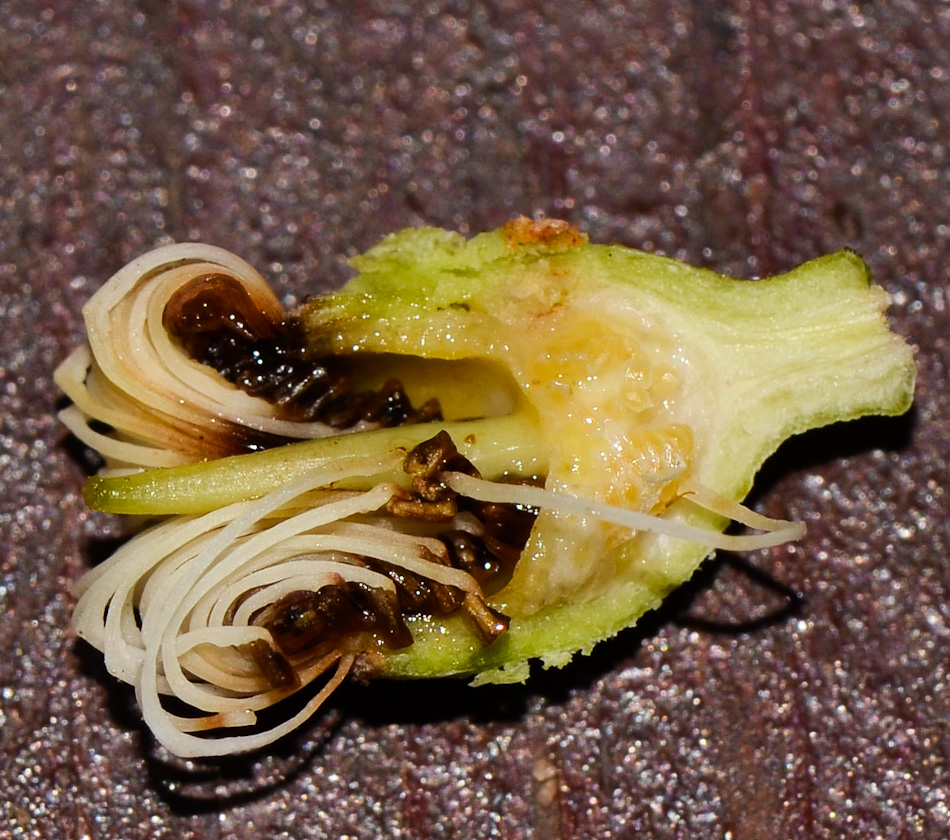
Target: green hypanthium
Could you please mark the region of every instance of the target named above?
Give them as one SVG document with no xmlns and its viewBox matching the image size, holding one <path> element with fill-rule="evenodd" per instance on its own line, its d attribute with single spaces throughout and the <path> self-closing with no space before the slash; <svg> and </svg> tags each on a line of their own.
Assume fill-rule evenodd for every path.
<svg viewBox="0 0 950 840">
<path fill-rule="evenodd" d="M 358 274 L 341 291 L 313 299 L 289 314 L 251 266 L 221 249 L 194 244 L 163 247 L 127 265 L 91 299 L 84 311 L 89 339 L 56 372 L 73 403 L 62 415 L 69 428 L 103 455 L 104 469 L 87 483 L 86 498 L 94 509 L 145 517 L 150 525 L 78 584 L 77 632 L 103 651 L 109 671 L 135 686 L 145 719 L 168 748 L 182 755 L 218 754 L 261 746 L 300 724 L 344 678 L 472 676 L 477 683 L 523 681 L 533 658 L 551 667 L 632 625 L 686 579 L 714 549 L 753 550 L 803 536 L 801 525 L 758 515 L 740 504 L 764 460 L 788 437 L 812 428 L 865 415 L 903 413 L 912 401 L 915 369 L 910 349 L 885 324 L 886 293 L 870 284 L 866 265 L 847 249 L 812 261 L 783 275 L 749 282 L 620 246 L 595 245 L 564 222 L 520 219 L 472 239 L 428 227 L 396 233 L 353 262 Z M 259 721 L 255 712 L 277 704 L 280 713 Z M 745 533 L 722 533 L 733 520 L 747 527 Z"/>
</svg>

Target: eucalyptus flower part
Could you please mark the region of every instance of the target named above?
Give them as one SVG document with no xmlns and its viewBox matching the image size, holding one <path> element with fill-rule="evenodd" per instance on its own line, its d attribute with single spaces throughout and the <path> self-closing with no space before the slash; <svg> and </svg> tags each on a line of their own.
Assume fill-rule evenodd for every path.
<svg viewBox="0 0 950 840">
<path fill-rule="evenodd" d="M 715 551 L 764 549 L 804 535 L 803 526 L 757 514 L 741 504 L 759 467 L 784 439 L 808 429 L 869 414 L 900 414 L 912 402 L 915 372 L 911 349 L 889 330 L 883 313 L 888 301 L 856 254 L 842 250 L 771 279 L 739 280 L 619 246 L 593 245 L 565 222 L 521 219 L 472 239 L 427 227 L 394 234 L 353 262 L 359 273 L 345 288 L 287 313 L 252 268 L 227 252 L 201 244 L 170 246 L 138 259 L 108 282 L 85 307 L 89 339 L 59 369 L 56 379 L 73 402 L 62 417 L 75 434 L 104 455 L 106 468 L 86 484 L 86 501 L 96 509 L 160 518 L 81 581 L 74 622 L 80 635 L 104 652 L 109 672 L 135 686 L 144 716 L 163 744 L 180 755 L 215 755 L 262 747 L 309 718 L 343 678 L 473 676 L 476 683 L 524 680 L 530 659 L 556 666 L 638 621 Z M 731 521 L 758 533 L 722 533 Z"/>
</svg>

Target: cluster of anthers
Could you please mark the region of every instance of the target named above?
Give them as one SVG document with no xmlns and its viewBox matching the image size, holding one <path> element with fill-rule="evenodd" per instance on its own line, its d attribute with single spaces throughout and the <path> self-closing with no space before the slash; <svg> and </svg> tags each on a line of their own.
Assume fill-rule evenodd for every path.
<svg viewBox="0 0 950 840">
<path fill-rule="evenodd" d="M 136 687 L 143 714 L 158 738 L 175 753 L 187 755 L 228 753 L 263 746 L 306 721 L 360 660 L 370 660 L 380 647 L 399 649 L 413 642 L 405 621 L 410 616 L 466 612 L 479 639 L 487 645 L 507 628 L 506 618 L 486 605 L 484 595 L 504 582 L 534 516 L 530 508 L 463 500 L 441 480 L 450 469 L 468 477 L 474 472 L 444 433 L 408 453 L 395 452 L 382 458 L 348 458 L 292 481 L 260 499 L 236 503 L 203 515 L 168 518 L 142 533 L 81 580 L 74 621 L 80 635 L 104 652 L 108 671 Z M 246 735 L 209 739 L 190 734 L 255 725 L 259 711 L 275 706 L 326 675 L 325 684 L 292 709 L 287 704 L 277 722 Z M 326 489 L 349 478 L 375 475 L 403 463 L 412 471 L 412 490 L 385 481 L 364 492 Z M 166 710 L 162 697 L 176 697 L 202 714 L 182 716 Z"/>
<path fill-rule="evenodd" d="M 508 619 L 489 602 L 508 582 L 526 544 L 538 510 L 547 508 L 726 548 L 751 549 L 798 537 L 799 526 L 762 517 L 696 486 L 681 488 L 692 502 L 767 533 L 740 536 L 718 534 L 677 521 L 544 490 L 542 478 L 488 482 L 437 425 L 441 413 L 436 400 L 414 408 L 395 379 L 372 391 L 359 390 L 333 358 L 309 358 L 303 333 L 255 270 L 229 253 L 207 246 L 178 244 L 147 254 L 122 270 L 86 305 L 87 341 L 58 369 L 57 381 L 72 401 L 62 419 L 78 437 L 101 453 L 111 474 L 193 463 L 305 439 L 355 433 L 384 426 L 434 423 L 415 448 L 342 457 L 291 478 L 266 494 L 198 514 L 173 516 L 157 521 L 80 580 L 74 622 L 79 634 L 103 653 L 109 673 L 134 686 L 145 721 L 165 747 L 182 756 L 219 755 L 262 747 L 308 719 L 349 673 L 371 672 L 374 657 L 412 644 L 411 619 L 463 612 L 480 643 L 489 645 L 508 629 Z M 403 481 L 376 480 L 402 471 Z"/>
</svg>

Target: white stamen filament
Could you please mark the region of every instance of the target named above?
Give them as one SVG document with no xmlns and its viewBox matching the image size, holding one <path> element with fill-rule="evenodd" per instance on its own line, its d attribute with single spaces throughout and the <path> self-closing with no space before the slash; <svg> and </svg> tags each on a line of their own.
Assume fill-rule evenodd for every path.
<svg viewBox="0 0 950 840">
<path fill-rule="evenodd" d="M 443 474 L 442 479 L 447 485 L 460 494 L 480 501 L 523 505 L 563 512 L 624 526 L 634 531 L 650 531 L 720 549 L 746 551 L 775 546 L 804 536 L 804 526 L 799 523 L 770 519 L 696 485 L 686 491 L 686 497 L 701 507 L 755 528 L 764 529 L 765 533 L 753 535 L 731 535 L 691 525 L 685 522 L 587 499 L 583 499 L 535 486 L 493 483 L 457 472 Z"/>
</svg>

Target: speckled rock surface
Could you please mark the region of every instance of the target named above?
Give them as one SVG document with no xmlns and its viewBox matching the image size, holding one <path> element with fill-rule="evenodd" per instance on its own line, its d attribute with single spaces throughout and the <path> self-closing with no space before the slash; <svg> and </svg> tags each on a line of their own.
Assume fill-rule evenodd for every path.
<svg viewBox="0 0 950 840">
<path fill-rule="evenodd" d="M 950 584 L 948 503 L 950 184 L 950 6 L 942 2 L 628 0 L 613 3 L 319 2 L 35 2 L 0 2 L 0 613 L 0 837 L 44 838 L 502 837 L 507 838 L 946 838 L 950 821 Z M 518 212 L 568 217 L 598 241 L 619 241 L 743 275 L 765 274 L 846 244 L 859 250 L 894 298 L 893 323 L 919 349 L 920 381 L 914 416 L 813 433 L 783 448 L 760 482 L 755 501 L 765 512 L 807 520 L 809 537 L 795 546 L 711 563 L 656 616 L 562 671 L 541 673 L 525 687 L 471 689 L 453 682 L 346 688 L 322 719 L 271 754 L 207 768 L 173 762 L 140 730 L 134 704 L 69 630 L 70 583 L 108 550 L 120 526 L 82 509 L 83 454 L 57 426 L 51 371 L 82 335 L 80 305 L 122 262 L 166 240 L 202 239 L 237 251 L 270 275 L 288 301 L 337 285 L 347 274 L 345 258 L 394 229 L 425 222 L 470 231 L 496 227 Z"/>
</svg>

